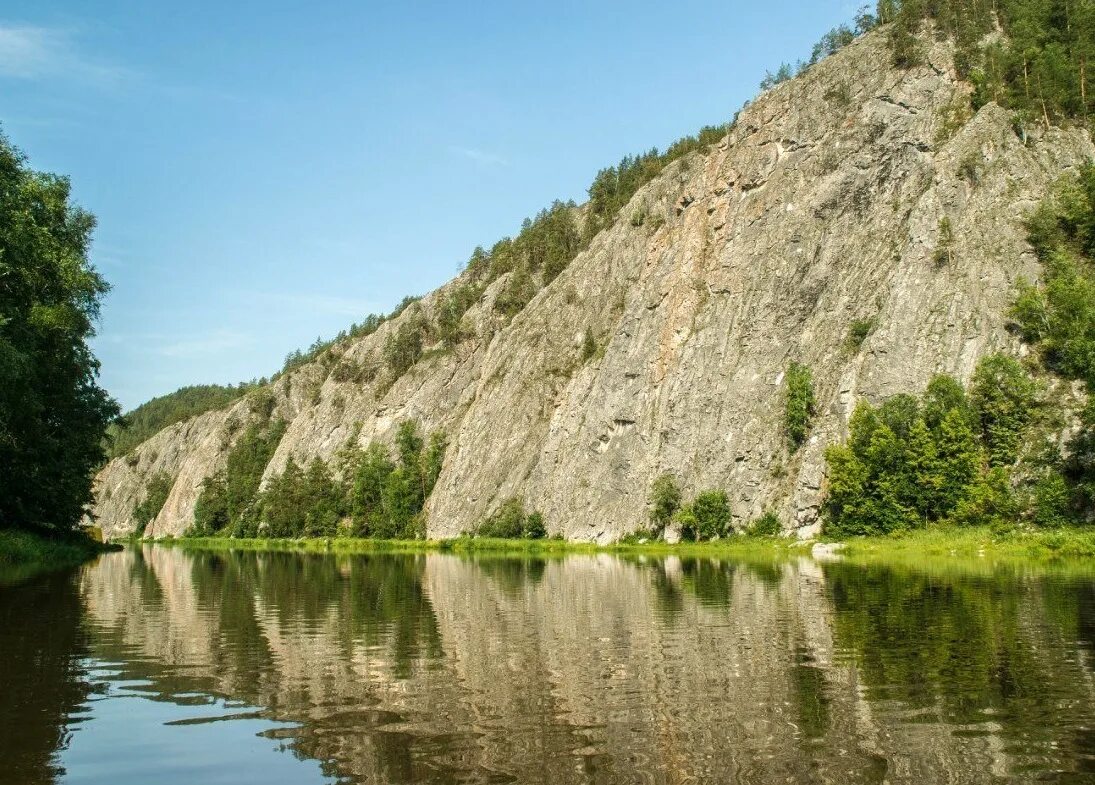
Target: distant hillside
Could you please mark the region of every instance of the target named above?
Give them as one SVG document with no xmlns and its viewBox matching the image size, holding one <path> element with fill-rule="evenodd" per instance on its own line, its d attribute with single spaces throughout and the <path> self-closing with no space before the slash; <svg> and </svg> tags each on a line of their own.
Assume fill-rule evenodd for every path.
<svg viewBox="0 0 1095 785">
<path fill-rule="evenodd" d="M 196 385 L 184 387 L 173 392 L 150 400 L 124 415 L 121 423 L 110 426 L 108 430 L 108 451 L 111 458 L 123 456 L 153 435 L 171 425 L 228 405 L 256 386 L 250 383 L 242 383 L 236 386 L 208 385 Z"/>
</svg>

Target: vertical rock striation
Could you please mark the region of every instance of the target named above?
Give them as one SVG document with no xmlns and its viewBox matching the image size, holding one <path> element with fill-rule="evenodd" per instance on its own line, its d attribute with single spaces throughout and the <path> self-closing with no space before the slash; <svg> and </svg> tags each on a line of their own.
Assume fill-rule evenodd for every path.
<svg viewBox="0 0 1095 785">
<path fill-rule="evenodd" d="M 466 316 L 475 332 L 452 351 L 429 354 L 387 390 L 331 372 L 332 362 L 366 368 L 378 363 L 386 337 L 407 315 L 272 384 L 276 413 L 290 424 L 266 475 L 279 471 L 289 458 L 332 457 L 349 437 L 389 439 L 401 418 L 416 417 L 427 427 L 445 429 L 451 443 L 442 475 L 427 507 L 431 537 L 465 532 L 512 495 L 544 513 L 550 532 L 581 540 L 610 541 L 644 523 L 647 490 L 658 473 L 674 471 L 689 492 L 714 486 L 727 489 L 738 524 L 771 509 L 802 536 L 817 531 L 826 445 L 842 437 L 855 401 L 921 390 L 935 373 L 949 372 L 966 381 L 980 356 L 993 351 L 1023 352 L 1005 325 L 1016 279 L 1039 277 L 1021 221 L 1054 181 L 1095 153 L 1086 131 L 1055 129 L 1021 140 L 1008 112 L 991 103 L 956 128 L 951 106 L 969 90 L 954 74 L 949 44 L 934 42 L 926 64 L 909 70 L 891 69 L 884 34 L 869 34 L 795 78 L 767 92 L 741 112 L 726 139 L 675 163 L 637 193 L 618 219 L 507 324 L 491 306 L 506 278 L 498 279 Z M 179 534 L 189 526 L 201 480 L 217 469 L 251 413 L 247 400 L 166 429 L 99 474 L 96 514 L 107 536 L 118 537 L 134 529 L 132 510 L 148 477 L 160 471 L 178 478 L 162 513 L 151 523 L 150 534 Z M 784 370 L 793 359 L 813 368 L 820 412 L 807 443 L 792 455 L 782 430 Z M 859 347 L 846 340 L 855 320 L 872 320 L 873 330 Z M 427 313 L 461 278 L 423 299 Z M 599 350 L 586 361 L 581 346 L 589 329 Z"/>
</svg>

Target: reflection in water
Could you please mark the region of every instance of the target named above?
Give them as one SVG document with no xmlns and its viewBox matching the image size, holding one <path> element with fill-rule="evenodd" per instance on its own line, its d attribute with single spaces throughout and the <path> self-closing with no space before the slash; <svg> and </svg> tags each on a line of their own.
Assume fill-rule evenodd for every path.
<svg viewBox="0 0 1095 785">
<path fill-rule="evenodd" d="M 89 693 L 89 686 L 82 678 L 80 663 L 85 648 L 80 628 L 81 602 L 71 575 L 52 575 L 27 585 L 0 588 L 0 760 L 0 783 L 27 785 L 52 781 L 63 772 L 54 756 L 55 751 L 65 745 L 80 716 Z"/>
<path fill-rule="evenodd" d="M 739 563 L 705 559 L 622 559 L 600 554 L 548 560 L 443 555 L 323 556 L 280 553 L 224 553 L 149 547 L 106 556 L 71 578 L 0 591 L 0 669 L 42 689 L 10 690 L 0 703 L 0 734 L 17 742 L 0 748 L 0 780 L 33 783 L 87 773 L 80 740 L 102 726 L 114 699 L 153 703 L 160 709 L 120 714 L 133 738 L 152 737 L 161 750 L 194 728 L 214 728 L 221 739 L 264 738 L 252 751 L 221 742 L 223 773 L 257 777 L 250 755 L 284 769 L 295 761 L 272 753 L 277 743 L 301 761 L 292 781 L 597 783 L 666 782 L 911 782 L 1091 781 L 1095 774 L 1095 582 L 1007 574 L 942 576 L 889 568 L 795 562 Z M 160 782 L 188 781 L 184 765 L 161 777 Z M 205 740 L 193 752 L 192 765 L 206 760 Z M 106 766 L 100 782 L 119 781 Z M 113 773 L 128 771 L 124 755 Z"/>
</svg>

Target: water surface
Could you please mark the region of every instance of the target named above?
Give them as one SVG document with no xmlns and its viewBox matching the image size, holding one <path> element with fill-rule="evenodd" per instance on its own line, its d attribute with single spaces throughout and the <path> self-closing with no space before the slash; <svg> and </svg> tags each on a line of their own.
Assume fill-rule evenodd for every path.
<svg viewBox="0 0 1095 785">
<path fill-rule="evenodd" d="M 1095 582 L 1090 573 L 1043 574 L 1013 567 L 939 570 L 835 564 L 574 555 L 554 560 L 438 554 L 349 556 L 197 551 L 151 546 L 106 555 L 75 572 L 0 590 L 0 783 L 561 783 L 898 783 L 1095 782 Z"/>
</svg>

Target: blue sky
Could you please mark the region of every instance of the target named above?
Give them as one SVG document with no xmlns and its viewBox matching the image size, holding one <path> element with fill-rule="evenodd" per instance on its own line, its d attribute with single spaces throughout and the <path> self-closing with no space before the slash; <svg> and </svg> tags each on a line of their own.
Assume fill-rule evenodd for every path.
<svg viewBox="0 0 1095 785">
<path fill-rule="evenodd" d="M 334 333 L 372 311 L 387 311 L 406 294 L 421 294 L 450 278 L 477 244 L 488 246 L 555 198 L 582 200 L 593 173 L 630 152 L 663 146 L 705 124 L 724 122 L 753 94 L 765 70 L 808 55 L 812 44 L 830 27 L 850 20 L 857 4 L 834 0 L 514 3 L 234 2 L 6 2 L 0 10 L 0 122 L 9 139 L 27 153 L 34 168 L 70 175 L 77 201 L 100 219 L 92 259 L 113 285 L 94 346 L 102 362 L 102 382 L 127 408 L 191 382 L 229 383 L 273 373 L 288 351 Z"/>
</svg>

